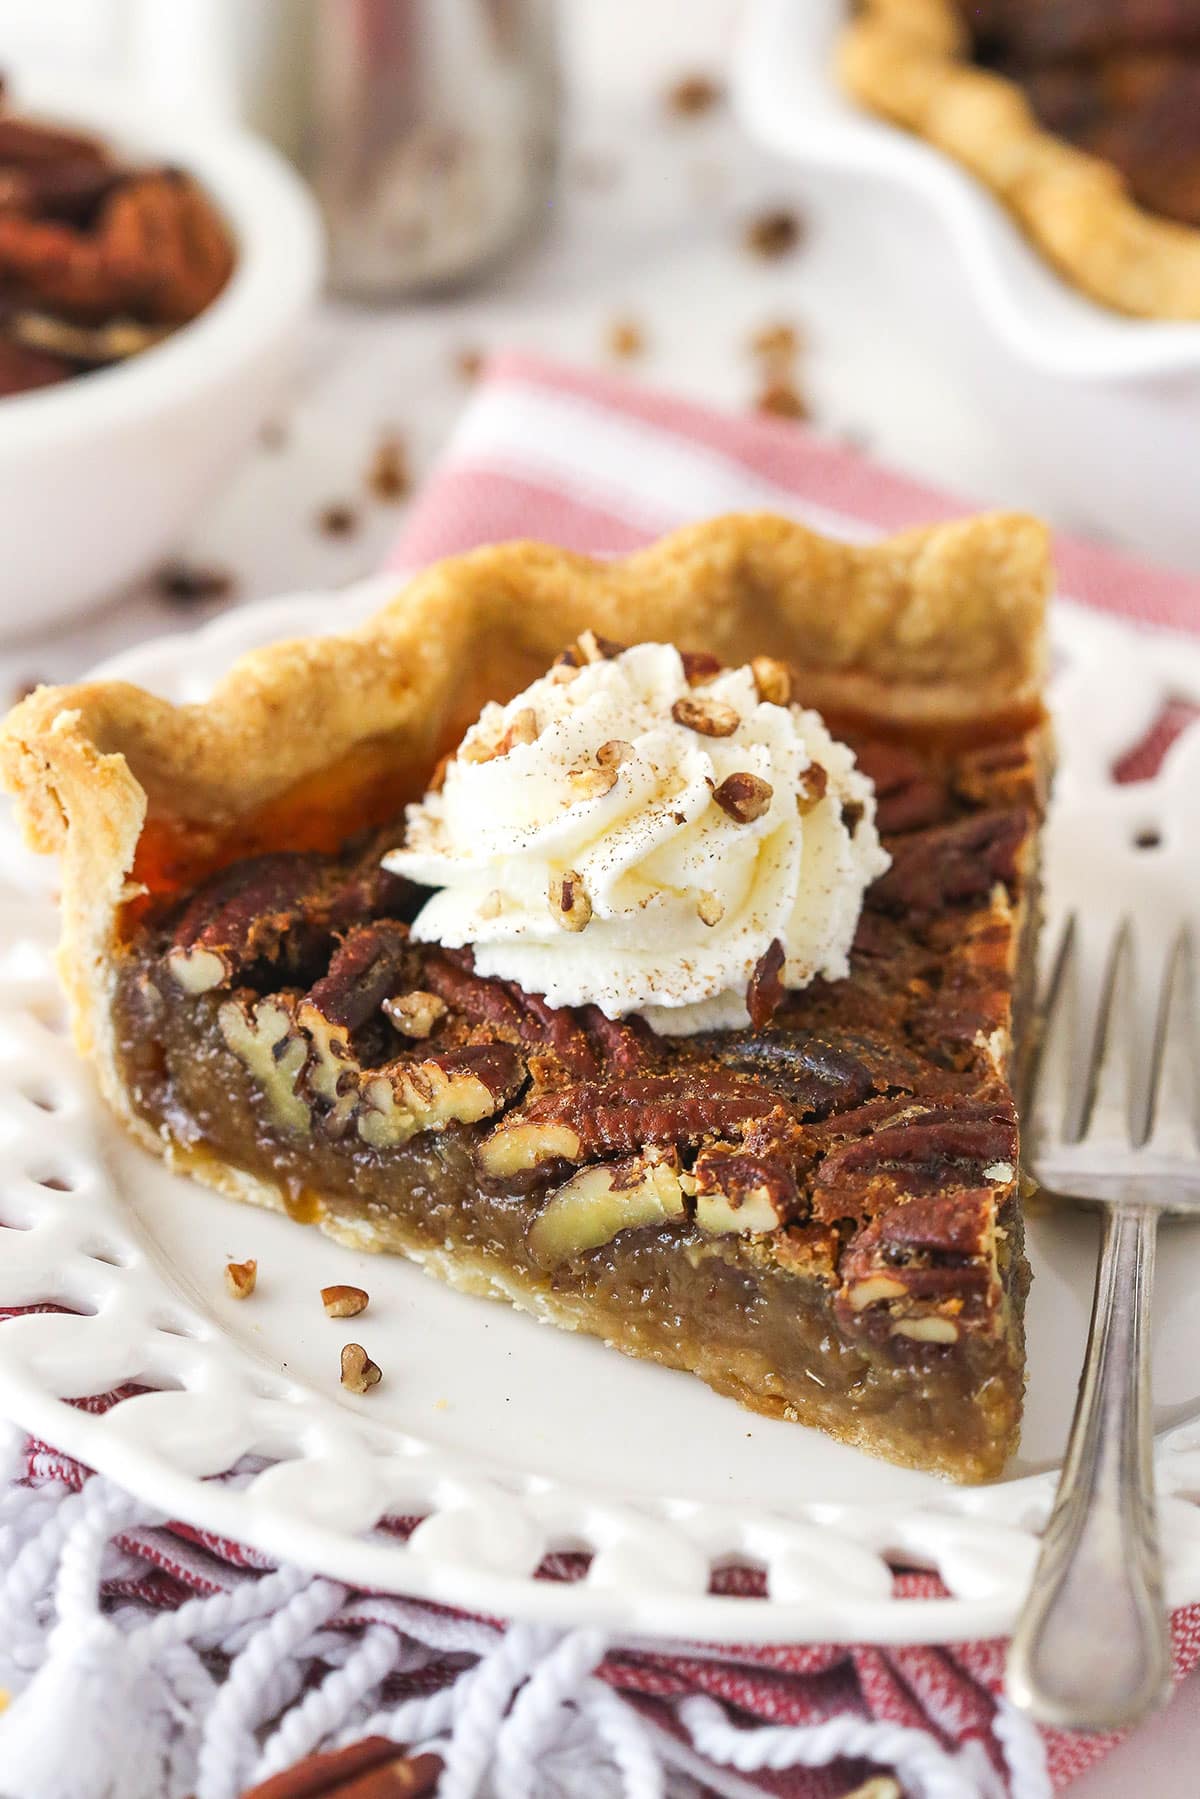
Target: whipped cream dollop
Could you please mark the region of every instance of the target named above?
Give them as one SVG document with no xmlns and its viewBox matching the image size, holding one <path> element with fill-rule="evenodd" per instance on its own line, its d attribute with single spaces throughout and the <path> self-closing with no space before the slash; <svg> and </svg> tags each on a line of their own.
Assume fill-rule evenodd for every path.
<svg viewBox="0 0 1200 1799">
<path fill-rule="evenodd" d="M 657 643 L 606 654 L 587 633 L 576 656 L 595 659 L 554 668 L 506 705 L 488 704 L 445 769 L 442 785 L 408 810 L 404 844 L 384 858 L 387 868 L 437 890 L 415 918 L 413 937 L 453 947 L 471 946 L 479 973 L 511 980 L 557 1006 L 596 1005 L 611 1018 L 639 1012 L 661 1033 L 745 1026 L 750 978 L 775 939 L 783 945 L 783 986 L 844 977 L 866 886 L 889 865 L 876 833 L 873 786 L 816 713 L 788 702 L 787 670 L 774 662 L 728 670 Z"/>
</svg>

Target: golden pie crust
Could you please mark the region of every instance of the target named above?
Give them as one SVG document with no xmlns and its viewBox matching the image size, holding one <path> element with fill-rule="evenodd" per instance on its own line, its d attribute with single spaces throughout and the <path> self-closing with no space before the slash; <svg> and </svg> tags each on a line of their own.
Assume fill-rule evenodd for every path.
<svg viewBox="0 0 1200 1799">
<path fill-rule="evenodd" d="M 1200 231 L 1155 215 L 1135 203 L 1118 168 L 1044 129 L 1016 83 L 972 63 L 968 31 L 954 0 L 862 0 L 838 43 L 837 66 L 841 81 L 854 99 L 927 140 L 967 168 L 1000 198 L 1042 252 L 1072 284 L 1106 306 L 1138 318 L 1200 320 Z"/>
</svg>

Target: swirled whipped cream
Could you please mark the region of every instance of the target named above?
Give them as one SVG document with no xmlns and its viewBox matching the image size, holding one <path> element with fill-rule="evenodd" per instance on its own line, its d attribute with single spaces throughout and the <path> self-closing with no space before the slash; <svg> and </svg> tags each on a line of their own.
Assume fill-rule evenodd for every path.
<svg viewBox="0 0 1200 1799">
<path fill-rule="evenodd" d="M 889 865 L 875 829 L 873 789 L 846 746 L 834 740 L 818 714 L 789 702 L 787 671 L 777 662 L 730 669 L 657 643 L 616 651 L 587 633 L 569 662 L 557 666 L 506 705 L 488 704 L 446 767 L 441 787 L 408 809 L 404 844 L 384 858 L 388 868 L 436 890 L 415 919 L 413 937 L 454 947 L 471 945 L 479 974 L 507 979 L 559 1006 L 595 1005 L 612 1018 L 638 1012 L 666 1035 L 746 1025 L 748 987 L 760 961 L 778 939 L 785 987 L 844 977 L 865 888 Z"/>
</svg>

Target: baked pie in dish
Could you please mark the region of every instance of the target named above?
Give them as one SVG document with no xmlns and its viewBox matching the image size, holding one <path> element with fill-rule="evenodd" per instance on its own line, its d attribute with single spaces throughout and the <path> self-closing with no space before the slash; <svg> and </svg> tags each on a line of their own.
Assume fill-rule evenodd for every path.
<svg viewBox="0 0 1200 1799">
<path fill-rule="evenodd" d="M 1099 302 L 1133 316 L 1181 320 L 1200 320 L 1200 3 L 1196 0 L 860 0 L 838 48 L 840 77 L 856 100 L 924 137 L 956 159 L 994 191 L 1045 255 L 1070 281 Z"/>
<path fill-rule="evenodd" d="M 872 547 L 848 547 L 764 514 L 690 527 L 621 562 L 599 563 L 542 545 L 504 544 L 431 567 L 358 631 L 270 647 L 243 658 L 205 704 L 177 707 L 120 681 L 38 690 L 8 717 L 0 751 L 28 840 L 62 856 L 62 969 L 78 1039 L 114 1112 L 139 1143 L 207 1184 L 363 1247 L 406 1254 L 443 1279 L 699 1377 L 761 1412 L 809 1423 L 894 1461 L 973 1481 L 999 1472 L 1020 1429 L 1026 1281 L 1013 1072 L 1034 962 L 1038 840 L 1050 754 L 1042 697 L 1047 538 L 1035 520 L 999 515 L 917 529 Z"/>
</svg>

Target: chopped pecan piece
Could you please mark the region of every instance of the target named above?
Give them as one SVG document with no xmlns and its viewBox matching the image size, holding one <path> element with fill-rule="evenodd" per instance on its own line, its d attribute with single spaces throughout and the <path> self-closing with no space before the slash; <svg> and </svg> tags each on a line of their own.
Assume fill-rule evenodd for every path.
<svg viewBox="0 0 1200 1799">
<path fill-rule="evenodd" d="M 625 651 L 625 645 L 603 637 L 591 629 L 586 629 L 574 643 L 561 651 L 556 659 L 555 666 L 577 668 L 595 662 L 614 659 Z"/>
<path fill-rule="evenodd" d="M 428 1038 L 447 1011 L 446 1003 L 435 994 L 419 989 L 387 999 L 383 1003 L 383 1010 L 394 1026 L 403 1035 L 419 1041 Z"/>
<path fill-rule="evenodd" d="M 770 1023 L 783 1000 L 785 991 L 781 979 L 785 956 L 781 940 L 774 939 L 755 966 L 747 991 L 746 1002 L 752 1025 L 757 1030 L 763 1030 Z"/>
<path fill-rule="evenodd" d="M 686 678 L 690 686 L 703 686 L 709 684 L 721 674 L 725 666 L 717 656 L 703 651 L 680 651 L 680 657 Z"/>
<path fill-rule="evenodd" d="M 739 727 L 740 717 L 735 708 L 727 703 L 711 697 L 694 697 L 680 696 L 672 705 L 671 716 L 677 723 L 702 735 L 720 738 L 731 736 Z"/>
<path fill-rule="evenodd" d="M 590 767 L 586 766 L 571 770 L 568 777 L 574 803 L 602 797 L 613 789 L 618 779 L 618 766 L 612 762 Z"/>
<path fill-rule="evenodd" d="M 466 1046 L 415 1062 L 396 1061 L 362 1075 L 358 1089 L 357 1131 L 363 1141 L 376 1148 L 396 1147 L 423 1131 L 444 1129 L 449 1122 L 474 1123 L 494 1115 L 517 1093 L 526 1075 L 519 1053 L 510 1046 L 498 1043 Z"/>
<path fill-rule="evenodd" d="M 339 1284 L 323 1288 L 320 1293 L 325 1314 L 333 1319 L 360 1315 L 367 1307 L 370 1301 L 367 1292 L 359 1287 Z"/>
<path fill-rule="evenodd" d="M 592 906 L 581 876 L 575 870 L 567 870 L 560 876 L 552 878 L 549 887 L 549 898 L 552 911 L 556 921 L 562 928 L 572 932 L 582 931 L 590 921 L 592 914 Z"/>
<path fill-rule="evenodd" d="M 751 666 L 760 700 L 781 706 L 790 705 L 793 695 L 793 677 L 787 664 L 767 656 L 757 656 L 752 659 Z"/>
<path fill-rule="evenodd" d="M 371 1359 L 361 1345 L 352 1342 L 342 1349 L 340 1361 L 340 1380 L 343 1387 L 355 1394 L 362 1395 L 381 1382 L 382 1370 Z"/>
<path fill-rule="evenodd" d="M 674 1161 L 654 1152 L 620 1161 L 584 1167 L 548 1197 L 529 1230 L 529 1243 L 536 1260 L 543 1266 L 551 1267 L 605 1244 L 623 1230 L 678 1221 L 685 1217 L 684 1179 Z"/>
<path fill-rule="evenodd" d="M 730 773 L 714 790 L 712 796 L 714 802 L 736 823 L 753 823 L 770 809 L 774 791 L 770 783 L 747 771 Z"/>
<path fill-rule="evenodd" d="M 719 923 L 725 914 L 725 907 L 718 895 L 709 891 L 702 891 L 697 902 L 697 912 L 702 922 L 711 927 Z"/>
<path fill-rule="evenodd" d="M 825 796 L 828 785 L 828 775 L 826 769 L 820 763 L 812 762 L 802 774 L 797 785 L 796 796 L 797 810 L 805 817 Z M 847 828 L 853 833 L 853 826 L 848 823 Z M 858 813 L 861 817 L 861 806 Z"/>
<path fill-rule="evenodd" d="M 246 1299 L 254 1293 L 257 1282 L 257 1261 L 252 1258 L 242 1263 L 228 1262 L 225 1268 L 225 1277 L 226 1287 L 231 1297 L 240 1300 Z"/>
</svg>

